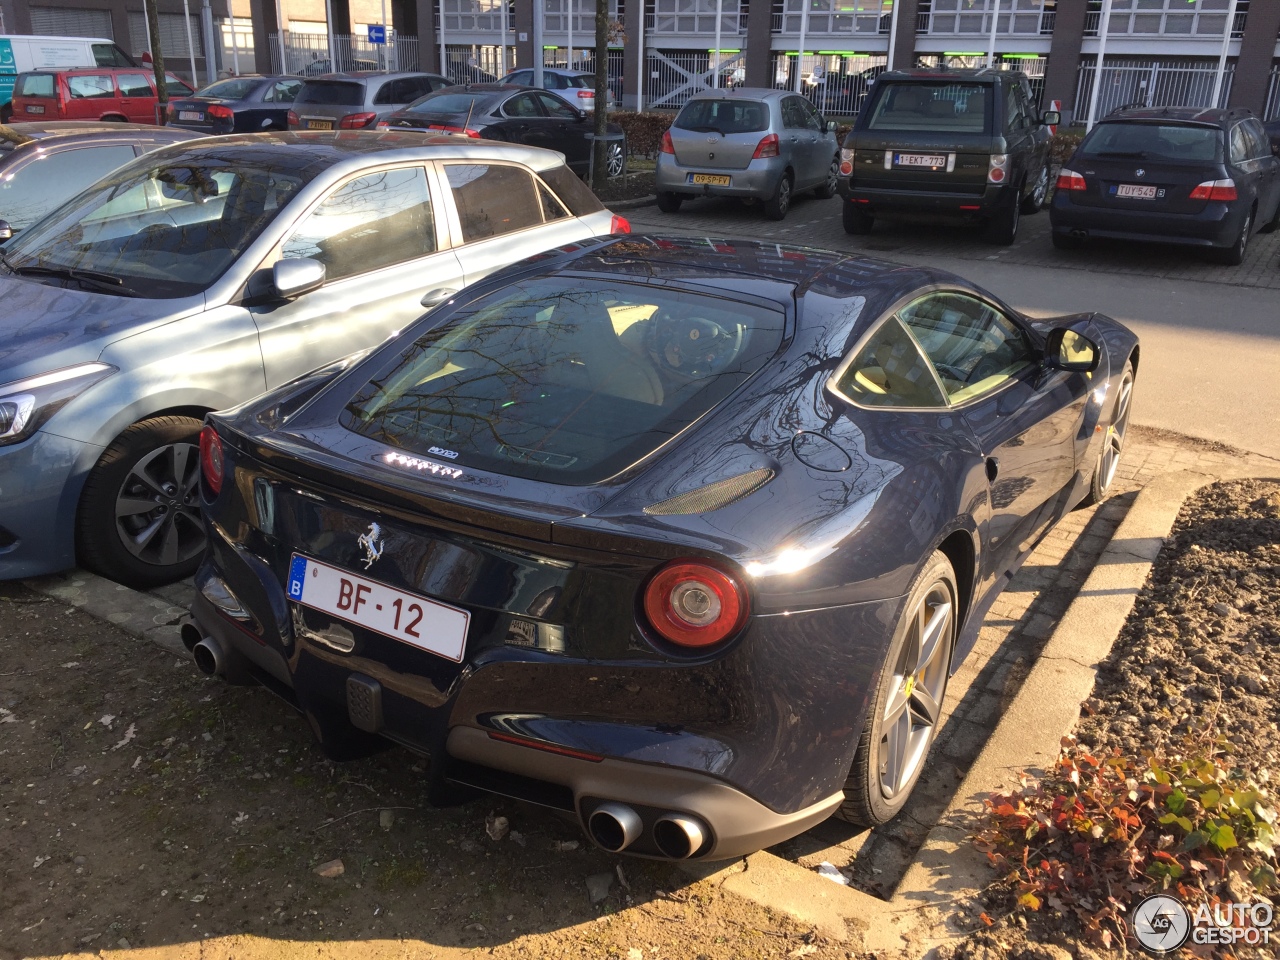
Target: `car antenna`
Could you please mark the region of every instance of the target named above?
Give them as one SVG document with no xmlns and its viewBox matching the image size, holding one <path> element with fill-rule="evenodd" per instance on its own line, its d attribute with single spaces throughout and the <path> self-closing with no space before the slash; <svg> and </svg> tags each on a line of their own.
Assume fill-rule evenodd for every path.
<svg viewBox="0 0 1280 960">
<path fill-rule="evenodd" d="M 469 129 L 470 120 L 474 109 L 475 100 L 474 97 L 471 101 L 466 119 L 464 123 L 464 130 Z"/>
</svg>

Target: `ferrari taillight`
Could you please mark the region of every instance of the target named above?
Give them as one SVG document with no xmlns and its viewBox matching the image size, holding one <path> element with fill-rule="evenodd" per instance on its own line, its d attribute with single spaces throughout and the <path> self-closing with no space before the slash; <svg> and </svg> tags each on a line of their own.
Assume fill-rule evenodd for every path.
<svg viewBox="0 0 1280 960">
<path fill-rule="evenodd" d="M 733 636 L 743 628 L 749 613 L 749 601 L 745 591 L 736 578 L 718 567 L 699 560 L 678 560 L 665 565 L 651 578 L 643 593 L 643 609 L 650 625 L 663 639 L 682 647 L 700 649 L 715 645 Z"/>
<path fill-rule="evenodd" d="M 204 481 L 210 493 L 216 497 L 220 492 L 224 476 L 224 456 L 220 438 L 212 426 L 204 426 L 199 437 L 200 462 Z"/>
</svg>

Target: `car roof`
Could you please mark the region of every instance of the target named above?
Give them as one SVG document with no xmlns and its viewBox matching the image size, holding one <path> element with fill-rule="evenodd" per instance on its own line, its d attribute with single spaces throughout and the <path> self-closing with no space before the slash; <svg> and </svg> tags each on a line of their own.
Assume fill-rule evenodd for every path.
<svg viewBox="0 0 1280 960">
<path fill-rule="evenodd" d="M 997 83 L 1003 78 L 1020 80 L 1027 78 L 1023 71 L 991 67 L 981 68 L 921 68 L 902 70 L 887 70 L 879 74 L 878 82 L 915 81 L 936 81 L 940 79 L 961 82 Z"/>
<path fill-rule="evenodd" d="M 23 122 L 8 124 L 9 128 L 33 139 L 45 139 L 106 134 L 119 135 L 123 133 L 170 136 L 180 139 L 188 139 L 180 135 L 193 132 L 184 129 L 142 124 L 91 121 L 47 121 L 45 122 Z"/>
<path fill-rule="evenodd" d="M 154 70 L 150 65 L 133 67 L 67 67 L 59 68 L 43 67 L 21 72 L 28 74 L 95 75 L 128 73 L 135 74 L 141 72 L 149 76 L 153 76 Z M 177 75 L 166 68 L 166 75 L 176 79 Z"/>
<path fill-rule="evenodd" d="M 423 71 L 401 71 L 386 73 L 379 71 L 374 70 L 370 71 L 350 71 L 329 73 L 314 77 L 306 77 L 304 82 L 329 81 L 341 80 L 360 81 L 379 79 L 391 79 L 407 77 L 440 77 L 441 75 Z"/>
<path fill-rule="evenodd" d="M 797 95 L 794 90 L 780 90 L 771 88 L 739 86 L 732 88 L 704 90 L 694 95 L 689 99 L 747 99 L 756 100 L 768 98 L 778 99 L 786 96 Z"/>
<path fill-rule="evenodd" d="M 1102 123 L 1120 121 L 1173 121 L 1218 126 L 1223 125 L 1234 120 L 1254 117 L 1255 113 L 1245 108 L 1233 108 L 1229 109 L 1176 106 L 1168 107 L 1138 107 L 1118 109 L 1101 120 Z"/>
</svg>

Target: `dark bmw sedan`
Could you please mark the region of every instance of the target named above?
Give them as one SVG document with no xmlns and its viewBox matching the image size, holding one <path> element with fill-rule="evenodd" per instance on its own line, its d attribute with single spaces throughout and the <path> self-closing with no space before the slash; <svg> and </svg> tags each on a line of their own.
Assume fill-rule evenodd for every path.
<svg viewBox="0 0 1280 960">
<path fill-rule="evenodd" d="M 367 355 L 322 369 L 237 409 L 209 416 L 201 438 L 202 504 L 211 546 L 184 637 L 203 671 L 258 682 L 295 702 L 332 756 L 349 757 L 393 740 L 430 756 L 429 795 L 442 800 L 469 788 L 496 792 L 571 813 L 601 848 L 653 857 L 725 859 L 779 842 L 834 814 L 861 824 L 880 824 L 900 811 L 921 771 L 952 673 L 973 647 L 986 610 L 1040 536 L 1079 501 L 1107 496 L 1125 440 L 1139 347 L 1132 332 L 1096 313 L 1032 322 L 955 275 L 774 243 L 636 237 L 574 243 L 524 261 L 455 297 Z"/>
<path fill-rule="evenodd" d="M 188 96 L 170 100 L 167 111 L 167 124 L 216 135 L 288 129 L 288 113 L 304 81 L 301 77 L 249 75 L 218 81 Z"/>
<path fill-rule="evenodd" d="M 1231 265 L 1242 263 L 1254 231 L 1273 232 L 1280 224 L 1280 162 L 1261 123 L 1250 111 L 1170 107 L 1119 110 L 1096 125 L 1060 172 L 1051 208 L 1052 238 L 1057 248 L 1075 248 L 1091 237 L 1191 245 L 1205 248 L 1216 261 Z"/>
<path fill-rule="evenodd" d="M 474 84 L 468 87 L 449 87 L 423 97 L 379 123 L 379 128 L 403 128 L 457 133 L 472 137 L 512 142 L 554 150 L 564 154 L 568 166 L 582 176 L 589 170 L 594 133 L 591 117 L 553 93 L 535 88 L 504 84 Z M 610 122 L 607 133 L 616 138 L 609 141 L 606 152 L 608 175 L 614 177 L 624 173 L 626 152 L 622 128 Z"/>
</svg>

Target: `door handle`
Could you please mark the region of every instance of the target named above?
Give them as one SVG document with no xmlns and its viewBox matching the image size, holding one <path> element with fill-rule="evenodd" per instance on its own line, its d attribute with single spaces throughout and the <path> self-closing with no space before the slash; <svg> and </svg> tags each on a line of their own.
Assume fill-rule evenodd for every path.
<svg viewBox="0 0 1280 960">
<path fill-rule="evenodd" d="M 438 304 L 448 299 L 457 293 L 457 289 L 451 288 L 436 288 L 423 295 L 420 302 L 421 307 L 430 307 Z"/>
</svg>

